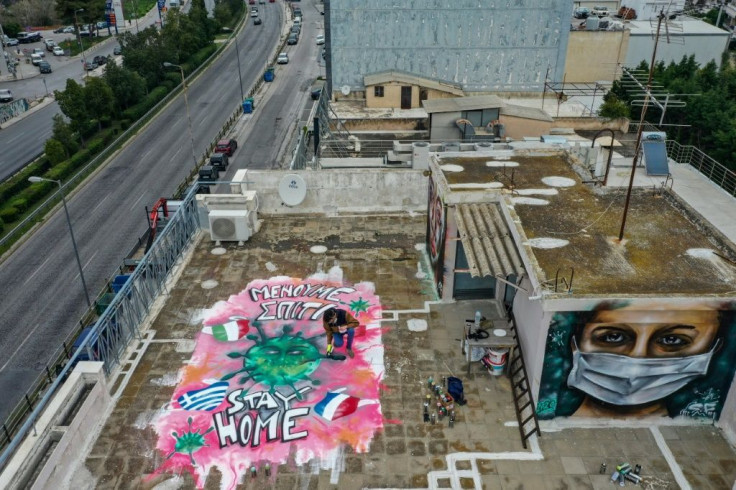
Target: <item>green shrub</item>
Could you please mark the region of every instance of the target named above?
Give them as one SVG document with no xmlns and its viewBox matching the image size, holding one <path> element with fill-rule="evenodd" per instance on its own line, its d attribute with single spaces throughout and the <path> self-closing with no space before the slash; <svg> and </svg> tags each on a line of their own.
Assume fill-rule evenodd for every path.
<svg viewBox="0 0 736 490">
<path fill-rule="evenodd" d="M 4 231 L 5 227 L 4 223 L 2 219 L 0 219 L 0 233 L 2 233 Z"/>
<path fill-rule="evenodd" d="M 21 213 L 27 210 L 28 208 L 28 204 L 26 200 L 27 199 L 19 198 L 15 198 L 17 199 L 13 199 L 10 203 L 10 206 L 15 208 Z"/>
<path fill-rule="evenodd" d="M 96 138 L 89 141 L 87 150 L 88 149 L 89 153 L 94 155 L 98 153 L 103 150 L 106 146 L 106 142 L 105 142 L 104 138 Z"/>
<path fill-rule="evenodd" d="M 15 208 L 11 206 L 6 206 L 0 210 L 0 219 L 6 223 L 10 223 L 15 221 L 20 214 L 20 212 Z"/>
<path fill-rule="evenodd" d="M 120 126 L 122 130 L 126 130 L 130 127 L 131 123 L 131 120 L 129 119 L 122 119 L 120 122 Z"/>
<path fill-rule="evenodd" d="M 180 72 L 166 72 L 164 78 L 166 80 L 173 82 L 175 86 L 181 83 L 181 77 Z"/>
<path fill-rule="evenodd" d="M 29 205 L 31 205 L 41 201 L 53 192 L 53 190 L 58 188 L 57 184 L 52 182 L 43 181 L 43 182 L 34 183 L 19 194 L 18 197 L 25 198 Z"/>
</svg>

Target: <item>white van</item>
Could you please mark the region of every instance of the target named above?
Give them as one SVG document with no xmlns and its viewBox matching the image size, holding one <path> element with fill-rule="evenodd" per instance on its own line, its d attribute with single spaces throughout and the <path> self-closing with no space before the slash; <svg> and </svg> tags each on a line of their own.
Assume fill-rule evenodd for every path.
<svg viewBox="0 0 736 490">
<path fill-rule="evenodd" d="M 33 65 L 38 66 L 43 60 L 43 58 L 41 54 L 37 53 L 33 53 L 31 56 L 31 61 Z"/>
</svg>

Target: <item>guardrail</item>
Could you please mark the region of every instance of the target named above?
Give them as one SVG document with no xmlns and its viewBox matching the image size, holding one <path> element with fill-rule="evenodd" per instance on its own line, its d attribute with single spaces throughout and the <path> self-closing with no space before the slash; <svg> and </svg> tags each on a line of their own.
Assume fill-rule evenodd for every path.
<svg viewBox="0 0 736 490">
<path fill-rule="evenodd" d="M 667 157 L 679 163 L 684 163 L 692 166 L 713 182 L 722 188 L 732 196 L 736 197 L 736 173 L 709 156 L 696 147 L 689 145 L 682 145 L 673 140 L 666 140 Z"/>
</svg>

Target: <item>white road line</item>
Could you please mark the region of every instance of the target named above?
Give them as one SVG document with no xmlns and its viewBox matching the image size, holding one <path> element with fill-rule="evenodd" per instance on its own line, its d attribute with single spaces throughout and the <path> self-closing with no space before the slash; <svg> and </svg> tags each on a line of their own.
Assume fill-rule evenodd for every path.
<svg viewBox="0 0 736 490">
<path fill-rule="evenodd" d="M 100 251 L 98 250 L 90 257 L 84 265 L 83 264 L 82 270 L 86 269 L 86 268 L 97 254 Z M 76 281 L 80 276 L 79 272 L 78 271 L 76 275 L 73 280 L 74 281 Z"/>
<path fill-rule="evenodd" d="M 142 194 L 141 195 L 133 204 L 130 208 L 130 210 L 133 210 L 138 204 L 145 195 L 145 194 L 146 193 Z"/>
<path fill-rule="evenodd" d="M 14 352 L 3 365 L 0 369 L 0 372 L 2 372 L 12 360 L 15 356 L 20 351 L 22 347 L 38 328 L 42 324 L 37 323 L 35 327 L 31 330 L 25 338 L 16 348 Z"/>
<path fill-rule="evenodd" d="M 653 425 L 650 430 L 663 456 L 667 462 L 675 478 L 675 480 L 682 490 L 690 490 L 692 488 L 683 473 L 682 470 L 668 446 L 658 427 Z"/>
<path fill-rule="evenodd" d="M 24 281 L 23 286 L 29 282 L 44 266 L 50 259 L 51 257 L 50 255 L 28 278 Z"/>
<path fill-rule="evenodd" d="M 92 214 L 104 203 L 106 199 L 110 197 L 110 194 L 107 195 L 107 196 L 98 202 L 96 206 L 92 209 L 90 214 Z"/>
<path fill-rule="evenodd" d="M 153 148 L 152 148 L 144 154 L 141 158 L 140 161 L 145 160 L 145 159 L 153 150 Z"/>
<path fill-rule="evenodd" d="M 174 161 L 178 155 L 182 150 L 182 147 L 179 147 L 179 148 L 176 152 L 170 159 L 169 161 Z"/>
</svg>

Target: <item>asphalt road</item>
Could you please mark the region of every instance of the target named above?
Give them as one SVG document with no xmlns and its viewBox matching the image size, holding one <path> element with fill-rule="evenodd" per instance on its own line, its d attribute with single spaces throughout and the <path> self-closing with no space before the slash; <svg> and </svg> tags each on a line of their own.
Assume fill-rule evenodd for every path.
<svg viewBox="0 0 736 490">
<path fill-rule="evenodd" d="M 193 167 L 184 98 L 179 96 L 110 162 L 69 200 L 69 209 L 86 281 L 92 298 L 98 293 L 146 228 L 144 207 L 152 205 L 159 197 L 171 195 Z M 3 292 L 0 308 L 0 394 L 0 419 L 4 419 L 22 397 L 25 390 L 42 370 L 51 355 L 76 325 L 86 306 L 64 214 L 58 211 L 54 216 L 0 266 L 0 282 Z M 196 151 L 200 155 L 239 103 L 240 95 L 235 47 L 231 45 L 217 61 L 190 85 L 188 94 Z M 280 2 L 258 6 L 264 23 L 256 27 L 249 21 L 239 40 L 244 92 L 262 75 L 267 58 L 279 40 L 282 17 Z"/>
</svg>

